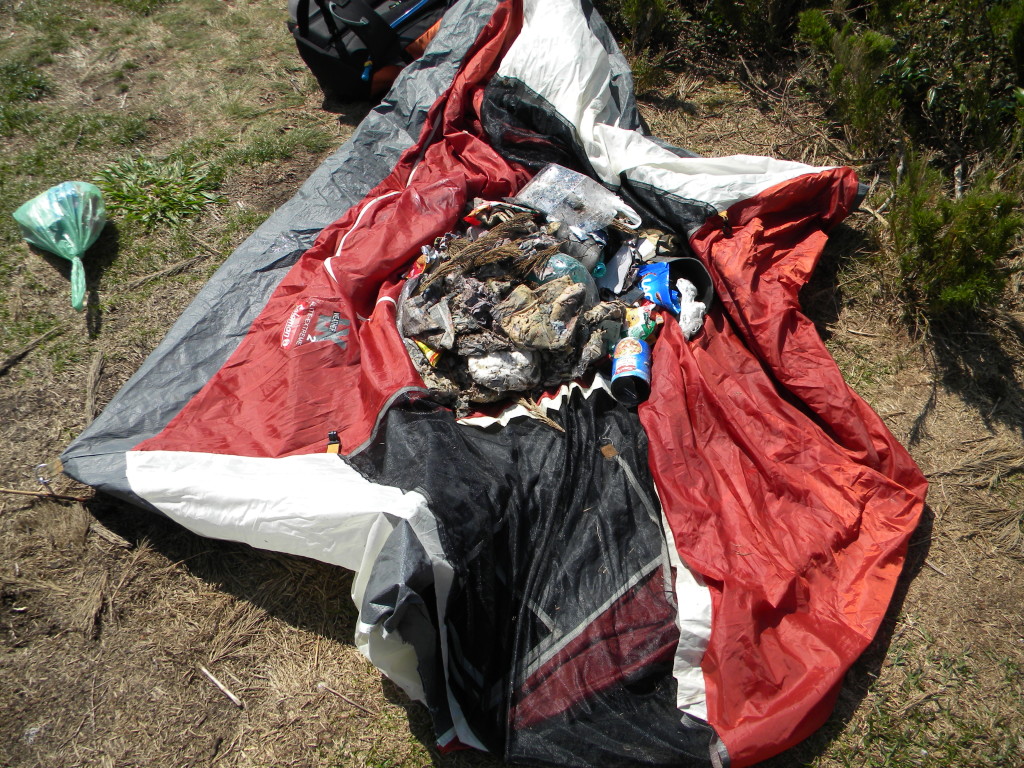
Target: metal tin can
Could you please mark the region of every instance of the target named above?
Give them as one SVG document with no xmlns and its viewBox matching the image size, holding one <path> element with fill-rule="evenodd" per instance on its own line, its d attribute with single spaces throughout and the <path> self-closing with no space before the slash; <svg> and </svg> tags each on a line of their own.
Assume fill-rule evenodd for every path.
<svg viewBox="0 0 1024 768">
<path fill-rule="evenodd" d="M 650 347 L 645 341 L 627 336 L 617 343 L 613 352 L 611 392 L 615 399 L 627 406 L 635 406 L 647 399 L 650 393 Z"/>
</svg>

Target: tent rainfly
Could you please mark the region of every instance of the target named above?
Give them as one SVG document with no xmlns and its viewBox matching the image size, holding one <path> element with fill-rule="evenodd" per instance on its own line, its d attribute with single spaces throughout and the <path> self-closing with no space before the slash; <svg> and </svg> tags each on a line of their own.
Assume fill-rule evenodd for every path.
<svg viewBox="0 0 1024 768">
<path fill-rule="evenodd" d="M 158 511 L 198 534 L 317 559 L 355 571 L 356 644 L 379 669 L 430 710 L 440 748 L 475 747 L 507 759 L 570 766 L 747 766 L 803 740 L 828 717 L 847 669 L 873 638 L 888 606 L 926 495 L 923 474 L 869 406 L 848 387 L 798 300 L 832 229 L 856 206 L 861 190 L 853 170 L 749 156 L 701 158 L 647 135 L 634 98 L 629 67 L 588 0 L 464 0 L 450 8 L 434 41 L 336 153 L 224 263 L 131 380 L 61 458 L 69 475 L 145 509 Z M 463 418 L 432 400 L 397 331 L 396 312 L 405 272 L 424 246 L 455 227 L 474 197 L 501 201 L 550 161 L 581 171 L 621 196 L 649 224 L 678 234 L 710 271 L 716 295 L 702 331 L 689 341 L 669 319 L 654 346 L 650 398 L 635 409 L 615 402 L 601 373 L 562 386 L 540 402 L 563 432 L 512 407 L 498 416 Z M 321 317 L 332 320 L 332 333 L 293 335 Z M 326 451 L 328 432 L 337 432 L 338 452 Z"/>
</svg>

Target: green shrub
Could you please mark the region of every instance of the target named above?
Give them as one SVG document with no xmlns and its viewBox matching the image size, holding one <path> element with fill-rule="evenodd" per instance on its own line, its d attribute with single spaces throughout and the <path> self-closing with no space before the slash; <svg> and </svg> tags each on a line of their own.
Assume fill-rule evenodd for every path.
<svg viewBox="0 0 1024 768">
<path fill-rule="evenodd" d="M 932 317 L 989 308 L 997 305 L 1009 274 L 1008 262 L 1024 225 L 1024 217 L 1015 210 L 1016 200 L 1014 196 L 995 187 L 992 177 L 981 179 L 959 199 L 952 198 L 945 192 L 941 173 L 931 166 L 928 157 L 912 156 L 906 160 L 903 178 L 895 189 L 889 218 L 893 246 L 899 261 L 904 297 L 912 307 Z"/>
<path fill-rule="evenodd" d="M 812 9 L 799 14 L 797 39 L 822 57 L 828 70 L 827 83 L 828 95 L 840 121 L 849 128 L 851 141 L 866 152 L 881 152 L 899 132 L 900 106 L 896 89 L 888 80 L 887 75 L 892 63 L 895 41 L 890 37 L 871 29 L 858 29 L 848 22 L 837 30 L 821 10 Z"/>
<path fill-rule="evenodd" d="M 620 12 L 623 21 L 629 30 L 631 45 L 636 48 L 644 48 L 651 39 L 653 31 L 663 26 L 668 16 L 668 8 L 666 0 L 622 0 L 620 7 Z"/>
<path fill-rule="evenodd" d="M 870 152 L 877 152 L 885 148 L 897 130 L 900 106 L 894 90 L 883 78 L 888 68 L 895 43 L 892 38 L 869 29 L 858 33 L 849 26 L 832 37 L 834 64 L 829 74 L 829 83 L 842 119 L 851 129 L 854 143 Z"/>
<path fill-rule="evenodd" d="M 630 57 L 630 61 L 636 95 L 642 95 L 650 91 L 667 85 L 671 80 L 665 65 L 666 56 L 663 52 L 653 53 L 644 48 L 638 55 Z"/>
<path fill-rule="evenodd" d="M 824 13 L 819 9 L 811 9 L 800 14 L 798 18 L 798 32 L 797 37 L 799 41 L 807 45 L 819 54 L 831 55 L 833 43 L 836 31 L 830 23 Z"/>
<path fill-rule="evenodd" d="M 711 16 L 721 19 L 740 39 L 760 52 L 775 53 L 789 44 L 796 29 L 798 13 L 813 3 L 806 0 L 713 0 L 709 9 Z"/>
<path fill-rule="evenodd" d="M 627 52 L 638 55 L 649 48 L 653 54 L 677 47 L 685 15 L 679 4 L 668 0 L 595 0 L 595 6 L 612 30 L 616 38 Z"/>
<path fill-rule="evenodd" d="M 836 3 L 828 14 L 814 9 L 800 14 L 798 39 L 821 56 L 827 83 L 828 98 L 861 147 L 878 155 L 906 140 L 934 151 L 947 170 L 967 156 L 1011 143 L 1021 128 L 1021 111 L 1016 91 L 1024 82 L 1024 0 L 881 0 L 870 4 Z"/>
<path fill-rule="evenodd" d="M 220 180 L 204 166 L 181 159 L 151 160 L 140 155 L 120 160 L 99 172 L 95 181 L 103 191 L 109 208 L 127 221 L 137 222 L 148 229 L 161 224 L 177 225 L 199 214 L 205 206 L 224 199 L 214 192 Z"/>
</svg>

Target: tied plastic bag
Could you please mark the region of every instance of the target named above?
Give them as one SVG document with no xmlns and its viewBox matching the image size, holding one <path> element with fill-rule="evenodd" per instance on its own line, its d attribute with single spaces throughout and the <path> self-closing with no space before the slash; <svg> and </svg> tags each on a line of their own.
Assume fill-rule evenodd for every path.
<svg viewBox="0 0 1024 768">
<path fill-rule="evenodd" d="M 639 227 L 642 222 L 638 214 L 622 200 L 593 179 L 571 170 L 555 164 L 549 164 L 521 189 L 512 201 L 542 212 L 551 220 L 556 220 L 572 227 L 576 227 L 586 233 L 606 228 L 617 216 L 633 229 Z"/>
<path fill-rule="evenodd" d="M 106 223 L 106 214 L 101 192 L 96 186 L 85 182 L 69 181 L 55 186 L 20 206 L 12 215 L 20 226 L 24 237 L 30 244 L 69 260 L 72 264 L 71 281 L 71 301 L 73 308 L 80 311 L 84 308 L 85 290 L 84 268 L 81 259 L 86 250 L 95 242 Z"/>
<path fill-rule="evenodd" d="M 575 283 L 582 284 L 586 290 L 586 302 L 588 307 L 592 306 L 598 302 L 599 295 L 596 282 L 590 273 L 582 263 L 569 255 L 558 252 L 552 255 L 543 266 L 531 273 L 530 279 L 536 283 L 542 285 L 567 275 Z"/>
</svg>

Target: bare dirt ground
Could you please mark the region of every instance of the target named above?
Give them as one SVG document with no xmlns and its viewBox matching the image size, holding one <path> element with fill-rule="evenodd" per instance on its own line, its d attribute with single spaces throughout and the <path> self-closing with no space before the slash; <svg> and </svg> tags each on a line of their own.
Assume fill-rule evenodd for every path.
<svg viewBox="0 0 1024 768">
<path fill-rule="evenodd" d="M 88 269 L 99 312 L 79 316 L 67 306 L 67 269 L 23 248 L 5 292 L 16 319 L 43 313 L 60 319 L 61 333 L 15 360 L 0 376 L 0 487 L 45 491 L 83 497 L 82 503 L 0 493 L 0 766 L 493 766 L 498 761 L 479 755 L 440 756 L 432 749 L 429 717 L 378 673 L 353 647 L 355 612 L 349 599 L 350 575 L 334 567 L 200 538 L 162 519 L 123 506 L 61 476 L 53 460 L 134 371 L 219 262 L 261 219 L 295 191 L 324 152 L 240 169 L 224 188 L 228 208 L 210 212 L 197 229 L 211 248 L 183 274 L 159 276 L 133 289 L 128 285 L 179 261 L 172 246 L 151 261 L 125 262 L 125 243 Z M 1020 316 L 1008 313 L 990 322 L 941 334 L 908 327 L 892 302 L 892 271 L 879 255 L 885 229 L 874 215 L 862 211 L 838 229 L 803 301 L 850 384 L 874 407 L 931 478 L 929 507 L 914 539 L 899 593 L 878 639 L 847 675 L 835 713 L 817 734 L 770 766 L 1010 766 L 1024 764 L 1024 571 L 1021 567 L 1024 451 Z M 769 154 L 823 164 L 854 162 L 828 134 L 821 115 L 753 87 L 692 79 L 678 82 L 642 107 L 654 133 L 704 154 Z M 291 121 L 325 124 L 309 82 Z M 98 100 L 118 98 L 83 69 L 78 85 Z M 242 701 L 238 707 L 204 675 L 206 669 Z M 333 128 L 339 143 L 355 124 L 355 114 Z M 10 339 L 0 350 L 0 363 L 21 346 Z M 879 186 L 867 201 L 876 206 L 885 193 Z"/>
</svg>

